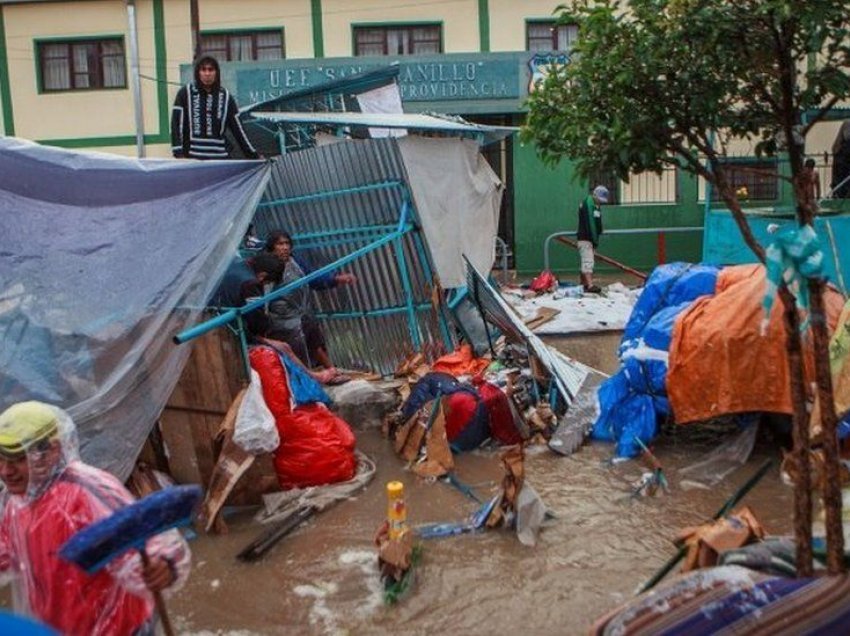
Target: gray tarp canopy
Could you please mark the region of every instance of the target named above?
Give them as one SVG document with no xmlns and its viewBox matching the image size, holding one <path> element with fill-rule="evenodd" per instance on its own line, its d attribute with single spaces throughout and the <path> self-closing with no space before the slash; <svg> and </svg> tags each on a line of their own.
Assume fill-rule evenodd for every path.
<svg viewBox="0 0 850 636">
<path fill-rule="evenodd" d="M 18 401 L 37 399 L 69 409 L 79 428 L 83 459 L 126 479 L 146 438 L 178 380 L 191 348 L 172 345 L 171 337 L 195 321 L 229 263 L 247 227 L 268 178 L 268 166 L 262 162 L 138 160 L 91 153 L 78 153 L 44 147 L 15 138 L 0 139 L 0 410 Z"/>
<path fill-rule="evenodd" d="M 515 127 L 483 125 L 464 121 L 459 118 L 449 118 L 423 114 L 400 113 L 312 112 L 266 112 L 251 110 L 251 116 L 256 119 L 285 124 L 321 125 L 335 127 L 347 127 L 356 126 L 372 128 L 390 128 L 476 137 L 481 139 L 483 145 L 499 141 L 516 133 L 519 129 Z"/>
</svg>

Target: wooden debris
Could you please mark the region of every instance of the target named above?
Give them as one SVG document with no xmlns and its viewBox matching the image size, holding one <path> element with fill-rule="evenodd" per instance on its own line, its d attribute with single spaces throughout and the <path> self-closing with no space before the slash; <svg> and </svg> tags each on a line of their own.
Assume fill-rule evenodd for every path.
<svg viewBox="0 0 850 636">
<path fill-rule="evenodd" d="M 533 331 L 542 325 L 552 320 L 561 313 L 561 310 L 548 307 L 539 307 L 537 310 L 536 315 L 524 321 L 526 326 Z"/>
<path fill-rule="evenodd" d="M 217 533 L 226 531 L 226 526 L 221 522 L 216 522 L 217 517 L 227 498 L 240 478 L 254 462 L 255 457 L 236 444 L 233 440 L 234 427 L 238 411 L 247 389 L 243 389 L 236 396 L 222 421 L 216 440 L 221 442 L 221 450 L 216 461 L 199 517 L 208 533 L 215 524 Z"/>
</svg>

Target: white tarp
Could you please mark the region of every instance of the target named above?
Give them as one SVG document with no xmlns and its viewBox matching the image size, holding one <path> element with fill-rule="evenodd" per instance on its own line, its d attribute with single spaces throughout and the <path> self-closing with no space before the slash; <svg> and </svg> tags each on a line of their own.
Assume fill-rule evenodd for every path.
<svg viewBox="0 0 850 636">
<path fill-rule="evenodd" d="M 394 81 L 392 83 L 357 95 L 357 101 L 362 113 L 394 114 L 404 113 L 398 83 Z M 406 135 L 407 131 L 402 128 L 373 128 L 369 129 L 372 138 L 391 136 L 401 137 Z"/>
<path fill-rule="evenodd" d="M 427 138 L 411 135 L 398 140 L 418 213 L 441 285 L 445 288 L 463 287 L 466 283 L 463 255 L 467 257 L 478 271 L 489 272 L 495 259 L 495 248 L 503 186 L 498 177 L 481 154 L 476 141 L 453 138 Z"/>
</svg>

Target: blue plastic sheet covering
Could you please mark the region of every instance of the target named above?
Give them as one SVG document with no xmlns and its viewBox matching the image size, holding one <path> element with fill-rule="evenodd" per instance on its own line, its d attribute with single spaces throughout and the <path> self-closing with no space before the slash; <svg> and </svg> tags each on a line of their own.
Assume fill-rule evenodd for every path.
<svg viewBox="0 0 850 636">
<path fill-rule="evenodd" d="M 638 439 L 644 444 L 650 443 L 657 433 L 658 418 L 670 414 L 670 408 L 666 393 L 666 379 L 670 343 L 675 321 L 698 297 L 714 294 L 719 267 L 678 262 L 657 267 L 648 279 L 627 323 L 620 349 L 621 369 L 599 387 L 600 414 L 592 429 L 592 438 L 616 443 L 616 455 L 623 457 L 637 456 L 641 450 Z"/>
<path fill-rule="evenodd" d="M 332 402 L 331 398 L 326 393 L 319 382 L 312 377 L 303 367 L 293 361 L 288 355 L 280 354 L 279 356 L 282 363 L 286 370 L 293 401 L 298 406 L 320 402 L 330 406 Z"/>
<path fill-rule="evenodd" d="M 719 267 L 714 265 L 696 264 L 676 262 L 656 267 L 646 281 L 644 289 L 634 307 L 624 330 L 623 343 L 639 337 L 652 317 L 663 308 L 693 300 L 704 295 L 712 295 L 715 290 Z"/>
<path fill-rule="evenodd" d="M 22 140 L 0 137 L 0 382 L 0 410 L 20 400 L 38 399 L 67 409 L 79 426 L 82 459 L 126 479 L 148 434 L 170 396 L 191 349 L 171 343 L 171 337 L 195 322 L 236 250 L 266 184 L 268 167 L 262 162 L 137 160 L 95 153 L 78 153 L 39 146 Z"/>
<path fill-rule="evenodd" d="M 703 249 L 703 262 L 721 265 L 756 263 L 756 258 L 744 241 L 729 210 L 710 210 L 706 216 Z M 850 280 L 850 214 L 816 216 L 814 228 L 820 239 L 825 256 L 823 265 L 824 273 L 828 279 L 846 293 Z M 772 242 L 773 238 L 768 232 L 768 225 L 776 224 L 782 227 L 795 223 L 794 219 L 787 216 L 748 215 L 747 220 L 757 241 L 765 247 Z"/>
</svg>

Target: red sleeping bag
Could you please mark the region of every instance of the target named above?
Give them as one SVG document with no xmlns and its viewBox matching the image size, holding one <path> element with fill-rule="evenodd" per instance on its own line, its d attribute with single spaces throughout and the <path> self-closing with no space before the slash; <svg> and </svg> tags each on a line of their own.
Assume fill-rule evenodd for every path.
<svg viewBox="0 0 850 636">
<path fill-rule="evenodd" d="M 487 382 L 484 382 L 477 387 L 479 394 L 485 405 L 489 416 L 491 437 L 503 445 L 514 445 L 522 442 L 522 438 L 515 424 L 508 397 L 499 387 Z"/>
<path fill-rule="evenodd" d="M 321 403 L 312 403 L 292 408 L 287 374 L 276 352 L 269 347 L 255 347 L 249 353 L 251 365 L 260 374 L 265 402 L 274 416 L 281 441 L 275 453 L 274 464 L 280 486 L 285 489 L 330 484 L 352 479 L 356 473 L 355 438 L 349 426 Z"/>
</svg>

